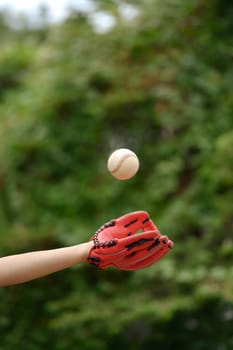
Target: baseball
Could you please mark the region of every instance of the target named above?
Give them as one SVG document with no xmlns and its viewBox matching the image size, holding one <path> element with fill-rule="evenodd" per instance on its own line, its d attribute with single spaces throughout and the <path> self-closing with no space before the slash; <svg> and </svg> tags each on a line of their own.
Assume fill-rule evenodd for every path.
<svg viewBox="0 0 233 350">
<path fill-rule="evenodd" d="M 124 148 L 120 148 L 115 151 L 109 156 L 107 166 L 108 170 L 116 179 L 121 180 L 127 180 L 133 177 L 137 172 L 139 168 L 139 160 L 136 154 L 132 151 L 128 149 Z"/>
</svg>

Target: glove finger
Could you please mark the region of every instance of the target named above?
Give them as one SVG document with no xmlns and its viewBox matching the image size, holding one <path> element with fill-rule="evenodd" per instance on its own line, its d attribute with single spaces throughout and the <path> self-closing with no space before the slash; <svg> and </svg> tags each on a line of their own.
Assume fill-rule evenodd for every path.
<svg viewBox="0 0 233 350">
<path fill-rule="evenodd" d="M 118 263 L 116 267 L 119 269 L 124 270 L 134 270 L 143 269 L 148 267 L 152 265 L 161 259 L 162 259 L 162 257 L 168 253 L 169 253 L 173 246 L 173 242 L 171 240 L 167 239 L 163 239 L 155 251 L 154 249 L 152 254 L 148 254 L 148 252 L 144 251 L 139 253 L 137 257 L 135 253 L 134 259 L 129 264 L 129 260 L 126 264 L 125 262 L 127 262 L 125 260 Z"/>
<path fill-rule="evenodd" d="M 115 244 L 108 244 L 108 242 L 105 243 L 107 244 L 101 244 L 99 248 L 97 246 L 98 252 L 98 253 L 104 256 L 109 256 L 111 255 L 117 257 L 118 254 L 121 257 L 127 255 L 128 253 L 140 251 L 140 250 L 150 248 L 151 246 L 157 238 L 157 235 L 155 231 L 146 231 L 148 232 L 143 232 L 138 234 L 122 238 L 114 240 Z"/>
<path fill-rule="evenodd" d="M 122 232 L 122 236 L 127 236 L 135 233 L 140 230 L 145 231 L 150 231 L 155 230 L 153 231 L 158 231 L 157 227 L 154 224 L 150 218 L 149 214 L 145 211 L 135 211 L 122 216 L 117 219 L 115 219 L 115 222 L 118 227 L 121 231 Z"/>
<path fill-rule="evenodd" d="M 111 265 L 119 261 L 124 257 L 132 253 L 132 251 L 134 255 L 137 251 L 144 249 L 149 249 L 154 243 L 157 238 L 155 231 L 148 231 L 150 232 L 145 232 L 135 235 L 109 241 L 100 244 L 91 249 L 88 259 L 89 263 L 96 265 L 100 267 Z"/>
<path fill-rule="evenodd" d="M 153 241 L 149 247 L 141 249 L 141 250 L 129 252 L 129 254 L 123 256 L 122 254 L 121 258 L 117 261 L 121 264 L 124 265 L 129 265 L 139 263 L 148 258 L 156 253 L 158 254 L 159 251 L 168 243 L 168 239 L 167 236 L 161 236 L 159 239 L 157 238 Z"/>
<path fill-rule="evenodd" d="M 136 211 L 124 215 L 116 219 L 114 219 L 106 223 L 97 230 L 95 234 L 91 239 L 95 240 L 95 237 L 97 237 L 99 242 L 102 242 L 116 238 L 122 238 L 130 236 L 140 231 L 144 232 L 147 231 L 155 231 L 157 237 L 161 234 L 153 222 L 150 218 L 148 213 L 145 211 Z"/>
<path fill-rule="evenodd" d="M 124 256 L 129 256 L 134 253 L 147 249 L 148 253 L 148 255 L 153 253 L 155 251 L 159 250 L 159 246 L 168 245 L 170 249 L 171 248 L 173 247 L 173 241 L 169 240 L 167 236 L 163 235 L 157 236 L 155 232 L 156 231 L 146 231 L 148 232 L 143 232 L 143 233 L 128 237 L 120 240 L 120 243 L 124 244 L 124 242 L 130 242 L 125 245 L 125 246 L 129 254 Z"/>
<path fill-rule="evenodd" d="M 167 245 L 160 249 L 160 251 L 159 251 L 149 258 L 143 259 L 145 260 L 141 262 L 139 266 L 139 264 L 135 264 L 134 269 L 144 269 L 148 267 L 149 267 L 154 264 L 160 260 L 166 255 L 170 252 L 171 248 Z M 131 267 L 132 269 L 132 266 Z"/>
<path fill-rule="evenodd" d="M 157 238 L 150 242 L 150 245 L 145 248 L 143 245 L 140 250 L 137 246 L 137 250 L 134 249 L 131 251 L 124 252 L 124 254 L 122 254 L 114 261 L 119 265 L 123 265 L 121 266 L 134 264 L 139 263 L 144 260 L 144 259 L 153 255 L 158 251 L 160 250 L 163 243 L 161 243 L 160 239 Z"/>
<path fill-rule="evenodd" d="M 110 220 L 110 221 L 106 223 L 98 229 L 92 239 L 97 235 L 98 235 L 98 240 L 100 241 L 104 241 L 109 240 L 113 238 L 121 238 L 126 237 L 135 233 L 141 229 L 142 230 L 145 225 L 146 225 L 148 221 L 150 221 L 148 213 L 144 211 L 136 211 L 134 212 L 128 213 L 118 218 Z"/>
<path fill-rule="evenodd" d="M 155 252 L 160 251 L 161 247 L 167 243 L 168 239 L 166 236 L 162 236 L 164 241 L 162 243 L 159 238 L 156 237 L 153 232 L 150 231 L 145 234 L 144 233 L 120 239 L 117 244 L 118 244 L 117 248 L 112 248 L 116 250 L 115 253 L 110 254 L 110 248 L 107 253 L 106 249 L 99 251 L 102 260 L 108 261 L 108 265 L 109 264 L 116 266 L 122 266 L 134 264 L 139 263 L 147 257 L 155 254 Z M 140 237 L 137 241 L 133 238 L 140 235 Z"/>
<path fill-rule="evenodd" d="M 110 266 L 113 266 L 118 269 L 123 270 L 137 270 L 146 268 L 152 265 L 158 261 L 172 249 L 173 245 L 172 241 L 168 240 L 167 244 L 162 243 L 164 245 L 155 251 L 153 249 L 153 254 L 148 254 L 148 249 L 144 249 L 139 253 L 143 253 L 143 258 L 135 260 L 135 259 L 130 262 L 125 263 L 125 260 L 122 260 L 122 256 L 118 254 L 114 255 L 110 255 L 106 256 L 96 254 L 94 253 L 88 257 L 88 262 L 97 266 L 100 268 L 105 269 Z"/>
</svg>

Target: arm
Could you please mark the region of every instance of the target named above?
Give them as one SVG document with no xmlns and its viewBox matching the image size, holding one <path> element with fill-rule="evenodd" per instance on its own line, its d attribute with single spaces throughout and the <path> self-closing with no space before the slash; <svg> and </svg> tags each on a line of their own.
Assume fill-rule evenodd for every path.
<svg viewBox="0 0 233 350">
<path fill-rule="evenodd" d="M 0 258 L 0 286 L 6 286 L 30 281 L 67 268 L 79 263 L 86 261 L 90 250 L 93 245 L 93 241 L 68 247 L 49 250 L 31 252 L 4 257 Z"/>
<path fill-rule="evenodd" d="M 0 286 L 5 286 L 22 283 L 33 280 L 64 269 L 85 261 L 104 269 L 111 265 L 120 270 L 136 270 L 148 267 L 164 257 L 173 247 L 173 243 L 167 236 L 161 235 L 154 223 L 150 218 L 148 213 L 144 211 L 136 211 L 112 220 L 99 228 L 89 242 L 63 248 L 25 253 L 0 258 Z M 137 232 L 142 230 L 142 233 Z"/>
</svg>

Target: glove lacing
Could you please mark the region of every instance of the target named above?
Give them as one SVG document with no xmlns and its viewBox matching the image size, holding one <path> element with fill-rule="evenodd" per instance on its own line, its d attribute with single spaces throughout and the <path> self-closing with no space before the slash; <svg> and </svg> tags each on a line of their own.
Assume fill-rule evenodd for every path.
<svg viewBox="0 0 233 350">
<path fill-rule="evenodd" d="M 115 226 L 115 221 L 111 221 L 105 224 L 96 231 L 93 237 L 94 244 L 94 248 L 102 248 L 115 246 L 117 243 L 118 242 L 114 239 L 109 240 L 102 242 L 100 242 L 98 237 L 101 232 L 106 228 L 110 227 Z"/>
</svg>

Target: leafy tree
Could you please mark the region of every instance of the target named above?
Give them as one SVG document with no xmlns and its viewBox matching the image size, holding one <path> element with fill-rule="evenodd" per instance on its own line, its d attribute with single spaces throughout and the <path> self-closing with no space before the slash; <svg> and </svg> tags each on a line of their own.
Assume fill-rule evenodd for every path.
<svg viewBox="0 0 233 350">
<path fill-rule="evenodd" d="M 142 2 L 131 2 L 138 14 L 130 20 L 121 16 L 118 2 L 105 3 L 98 1 L 99 10 L 109 11 L 116 19 L 116 26 L 106 33 L 95 32 L 89 16 L 76 11 L 62 24 L 36 31 L 26 30 L 19 32 L 10 31 L 0 55 L 1 141 L 0 147 L 1 227 L 0 236 L 2 255 L 34 249 L 48 249 L 87 240 L 95 229 L 105 221 L 129 211 L 140 209 L 148 210 L 161 231 L 168 234 L 175 242 L 175 247 L 168 257 L 149 269 L 130 273 L 112 270 L 106 271 L 96 270 L 86 264 L 25 285 L 7 288 L 0 291 L 3 302 L 1 306 L 0 331 L 3 335 L 0 345 L 5 350 L 17 348 L 36 350 L 49 346 L 55 350 L 71 349 L 78 346 L 83 349 L 106 349 L 111 348 L 144 349 L 156 346 L 163 349 L 188 348 L 192 350 L 217 349 L 231 349 L 233 344 L 232 331 L 232 261 L 233 257 L 232 218 L 233 159 L 232 154 L 232 46 L 232 5 L 228 2 L 216 1 L 149 0 Z M 140 171 L 131 181 L 117 182 L 106 172 L 106 161 L 110 152 L 119 147 L 130 147 L 137 153 L 141 161 Z"/>
</svg>

